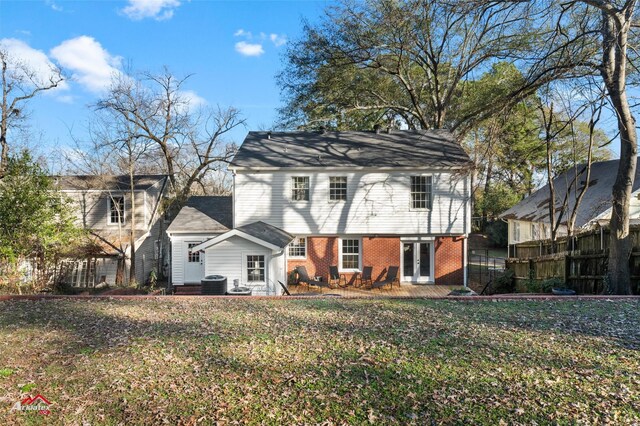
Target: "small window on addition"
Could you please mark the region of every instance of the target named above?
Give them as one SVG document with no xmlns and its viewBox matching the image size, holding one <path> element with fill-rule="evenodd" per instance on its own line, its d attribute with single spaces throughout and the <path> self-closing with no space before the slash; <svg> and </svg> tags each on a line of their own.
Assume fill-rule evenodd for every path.
<svg viewBox="0 0 640 426">
<path fill-rule="evenodd" d="M 249 282 L 265 282 L 265 255 L 247 255 L 247 277 Z"/>
<path fill-rule="evenodd" d="M 341 176 L 331 176 L 329 183 L 329 201 L 347 201 L 347 177 Z"/>
<path fill-rule="evenodd" d="M 297 237 L 289 244 L 289 258 L 306 258 L 306 237 Z"/>
</svg>

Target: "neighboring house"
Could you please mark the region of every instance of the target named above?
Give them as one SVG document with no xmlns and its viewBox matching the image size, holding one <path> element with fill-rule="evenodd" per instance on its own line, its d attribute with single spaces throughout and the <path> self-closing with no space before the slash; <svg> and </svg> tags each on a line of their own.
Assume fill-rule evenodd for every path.
<svg viewBox="0 0 640 426">
<path fill-rule="evenodd" d="M 548 185 L 547 184 L 499 216 L 508 222 L 508 242 L 510 250 L 513 245 L 523 242 L 547 239 L 551 237 L 551 223 L 549 213 L 550 190 Z M 578 207 L 574 231 L 588 228 L 598 223 L 602 224 L 608 222 L 611 216 L 611 204 L 612 190 L 615 180 L 618 167 L 618 159 L 608 161 L 596 162 L 591 165 L 590 181 L 583 198 Z M 554 179 L 556 214 L 556 220 L 560 217 L 560 223 L 558 227 L 558 236 L 563 236 L 567 234 L 567 221 L 576 204 L 577 197 L 586 184 L 586 172 L 583 164 L 564 173 Z M 630 205 L 630 214 L 631 220 L 640 220 L 640 168 L 637 168 Z M 562 212 L 565 198 L 567 208 Z M 578 185 L 574 184 L 577 172 Z"/>
<path fill-rule="evenodd" d="M 470 159 L 448 131 L 394 131 L 387 132 L 250 132 L 229 167 L 234 175 L 233 208 L 233 229 L 192 248 L 205 251 L 204 273 L 224 275 L 244 283 L 263 282 L 267 289 L 279 293 L 277 281 L 285 281 L 296 266 L 305 265 L 310 274 L 327 277 L 330 265 L 336 265 L 351 281 L 364 266 L 372 266 L 374 279 L 383 276 L 389 266 L 399 266 L 401 282 L 461 285 L 466 282 L 466 246 L 470 225 Z"/>
<path fill-rule="evenodd" d="M 118 273 L 125 283 L 128 279 L 131 251 L 129 235 L 133 217 L 135 217 L 136 280 L 141 283 L 146 282 L 152 269 L 159 272 L 163 266 L 163 257 L 165 233 L 163 228 L 162 207 L 161 203 L 167 189 L 168 178 L 164 175 L 138 175 L 134 177 L 134 193 L 135 213 L 131 205 L 129 176 L 76 176 L 57 176 L 55 179 L 60 190 L 71 199 L 76 211 L 78 224 L 89 231 L 99 251 L 88 254 L 85 260 L 65 262 L 64 272 L 66 281 L 71 285 L 92 286 L 101 282 L 112 284 L 116 283 Z"/>
<path fill-rule="evenodd" d="M 203 242 L 231 230 L 233 225 L 232 212 L 232 196 L 191 196 L 166 230 L 171 242 L 171 263 L 170 281 L 172 285 L 199 284 L 204 274 L 204 258 L 199 251 L 192 251 L 191 249 Z"/>
</svg>

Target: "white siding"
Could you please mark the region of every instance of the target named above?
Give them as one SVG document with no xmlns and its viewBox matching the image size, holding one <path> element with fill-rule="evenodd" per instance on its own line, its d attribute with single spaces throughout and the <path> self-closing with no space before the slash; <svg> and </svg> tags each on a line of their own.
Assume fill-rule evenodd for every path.
<svg viewBox="0 0 640 426">
<path fill-rule="evenodd" d="M 214 274 L 226 276 L 228 281 L 228 288 L 232 287 L 234 279 L 239 279 L 241 285 L 246 284 L 245 255 L 264 255 L 266 269 L 265 273 L 267 282 L 272 289 L 275 288 L 273 284 L 277 284 L 278 272 L 274 265 L 275 262 L 271 261 L 272 254 L 271 250 L 242 238 L 234 236 L 205 250 L 205 275 L 212 275 Z M 267 294 L 265 289 L 254 289 L 253 295 Z M 282 263 L 279 267 L 283 267 Z"/>
<path fill-rule="evenodd" d="M 184 273 L 183 250 L 183 241 L 181 238 L 171 237 L 171 283 L 174 285 L 180 285 L 184 284 Z"/>
<path fill-rule="evenodd" d="M 508 221 L 508 244 L 516 244 L 518 243 L 536 240 L 543 240 L 551 237 L 550 228 L 548 224 L 541 222 L 535 222 L 510 219 Z M 566 235 L 566 226 L 561 226 L 558 230 L 558 236 Z M 537 235 L 534 235 L 532 225 L 535 225 L 537 230 Z M 515 230 L 518 226 L 519 231 L 517 236 Z"/>
<path fill-rule="evenodd" d="M 198 241 L 203 242 L 213 238 L 218 234 L 205 235 L 199 234 L 175 234 L 170 236 L 171 240 L 171 281 L 173 285 L 183 285 L 185 282 L 184 271 L 184 267 L 187 260 L 186 257 L 185 244 L 187 241 L 192 242 Z"/>
<path fill-rule="evenodd" d="M 293 234 L 303 235 L 308 234 L 462 234 L 467 232 L 469 193 L 469 182 L 466 176 L 443 173 L 426 173 L 422 171 L 407 171 L 386 173 L 372 172 L 326 172 L 308 171 L 304 172 L 273 172 L 251 173 L 240 172 L 236 175 L 234 196 L 235 226 L 240 226 L 260 220 L 281 228 Z M 432 175 L 432 210 L 411 210 L 410 205 L 410 175 Z M 329 176 L 346 176 L 348 184 L 348 198 L 346 202 L 329 201 Z M 292 176 L 310 176 L 310 201 L 291 201 L 291 180 Z"/>
</svg>

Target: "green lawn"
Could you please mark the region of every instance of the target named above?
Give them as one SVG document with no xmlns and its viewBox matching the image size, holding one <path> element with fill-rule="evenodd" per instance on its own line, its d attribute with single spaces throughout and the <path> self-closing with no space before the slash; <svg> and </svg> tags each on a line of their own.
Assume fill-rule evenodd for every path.
<svg viewBox="0 0 640 426">
<path fill-rule="evenodd" d="M 458 424 L 632 424 L 640 421 L 640 305 L 639 301 L 473 302 L 406 300 L 228 300 L 167 298 L 144 300 L 60 300 L 0 302 L 0 424 L 43 423 L 43 417 L 35 413 L 9 412 L 12 405 L 23 397 L 40 393 L 53 402 L 47 423 L 83 424 L 176 424 L 246 423 L 261 424 Z"/>
</svg>

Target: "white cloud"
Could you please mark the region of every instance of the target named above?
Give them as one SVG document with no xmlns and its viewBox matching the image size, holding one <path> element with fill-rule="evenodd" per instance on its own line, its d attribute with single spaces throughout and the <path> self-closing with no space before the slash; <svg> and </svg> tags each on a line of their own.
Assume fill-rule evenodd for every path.
<svg viewBox="0 0 640 426">
<path fill-rule="evenodd" d="M 173 17 L 174 11 L 181 4 L 179 0 L 128 0 L 129 5 L 122 9 L 122 11 L 129 19 L 136 20 L 141 20 L 147 18 L 152 18 L 159 21 L 169 19 Z"/>
<path fill-rule="evenodd" d="M 10 38 L 0 39 L 0 48 L 8 53 L 11 70 L 17 73 L 23 77 L 27 77 L 21 69 L 22 68 L 29 70 L 32 75 L 35 84 L 39 85 L 43 85 L 49 82 L 50 78 L 54 73 L 55 66 L 43 51 L 32 48 L 28 44 L 21 40 Z M 53 93 L 70 88 L 65 80 L 58 85 L 58 87 L 46 92 Z"/>
<path fill-rule="evenodd" d="M 51 50 L 51 56 L 56 59 L 63 68 L 72 72 L 72 78 L 90 91 L 99 93 L 106 89 L 110 84 L 114 75 L 120 74 L 121 57 L 113 56 L 106 50 L 94 38 L 87 36 L 81 36 L 65 41 Z"/>
<path fill-rule="evenodd" d="M 235 37 L 245 37 L 248 39 L 252 38 L 252 33 L 246 31 L 241 28 L 242 29 L 238 29 L 234 34 Z"/>
<path fill-rule="evenodd" d="M 265 53 L 262 45 L 258 43 L 248 43 L 244 41 L 241 41 L 235 44 L 235 50 L 239 53 L 245 56 L 259 56 Z"/>
<path fill-rule="evenodd" d="M 46 4 L 51 7 L 51 9 L 58 12 L 62 12 L 63 10 L 62 6 L 59 5 L 52 0 L 45 0 L 45 4 Z"/>
<path fill-rule="evenodd" d="M 276 47 L 279 47 L 283 45 L 287 42 L 287 39 L 285 35 L 280 35 L 273 33 L 271 33 L 269 37 L 270 39 Z"/>
<path fill-rule="evenodd" d="M 187 90 L 183 91 L 179 91 L 177 94 L 177 99 L 180 101 L 176 103 L 175 107 L 178 113 L 187 113 L 207 104 L 207 102 L 204 98 L 200 97 L 197 93 L 191 90 Z"/>
</svg>

